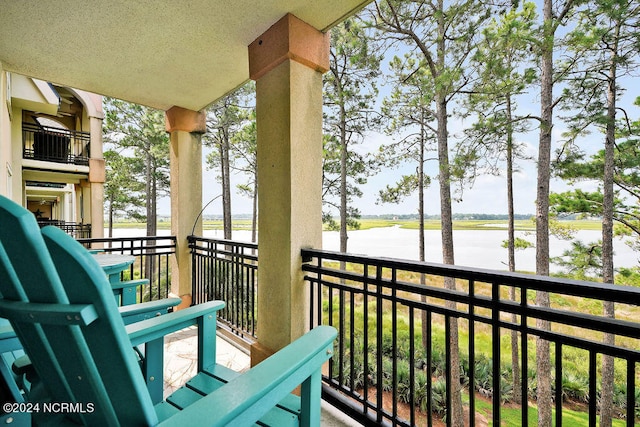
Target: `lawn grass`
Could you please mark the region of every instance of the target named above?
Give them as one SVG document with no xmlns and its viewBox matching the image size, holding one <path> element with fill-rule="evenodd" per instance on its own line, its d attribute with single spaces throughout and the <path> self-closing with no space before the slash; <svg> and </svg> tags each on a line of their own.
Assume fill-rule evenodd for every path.
<svg viewBox="0 0 640 427">
<path fill-rule="evenodd" d="M 566 427 L 583 427 L 589 425 L 589 415 L 587 409 L 583 411 L 579 411 L 563 408 L 562 411 L 562 425 Z M 509 405 L 503 405 L 501 408 L 501 427 L 518 427 L 522 425 L 521 416 L 521 410 L 519 406 Z M 493 411 L 491 402 L 483 399 L 476 399 L 476 411 L 486 417 L 489 426 L 493 426 L 492 415 Z M 529 425 L 533 426 L 537 425 L 538 418 L 537 407 L 531 404 L 528 409 L 528 421 Z M 623 427 L 626 425 L 624 420 L 618 419 L 613 419 L 613 427 Z M 555 421 L 555 410 L 552 410 L 552 416 Z M 597 416 L 597 425 L 599 422 L 599 416 Z"/>
</svg>

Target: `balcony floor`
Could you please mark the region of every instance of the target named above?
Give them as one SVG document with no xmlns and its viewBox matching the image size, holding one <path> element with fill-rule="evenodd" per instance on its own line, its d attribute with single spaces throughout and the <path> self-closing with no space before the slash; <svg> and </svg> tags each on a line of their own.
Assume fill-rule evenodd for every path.
<svg viewBox="0 0 640 427">
<path fill-rule="evenodd" d="M 164 391 L 166 396 L 184 384 L 187 379 L 195 375 L 197 367 L 196 355 L 197 345 L 196 328 L 189 328 L 168 336 L 165 341 L 165 378 Z M 219 335 L 216 343 L 217 347 L 216 358 L 218 363 L 236 371 L 242 372 L 250 368 L 250 356 Z M 360 426 L 360 424 L 354 421 L 327 403 L 322 400 L 322 408 L 321 425 L 330 427 L 349 426 Z"/>
</svg>

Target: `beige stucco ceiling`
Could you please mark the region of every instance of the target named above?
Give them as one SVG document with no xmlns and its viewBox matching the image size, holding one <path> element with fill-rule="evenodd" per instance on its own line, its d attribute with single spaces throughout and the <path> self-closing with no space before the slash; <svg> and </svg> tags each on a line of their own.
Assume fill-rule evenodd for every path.
<svg viewBox="0 0 640 427">
<path fill-rule="evenodd" d="M 288 12 L 320 30 L 326 30 L 372 0 L 170 0 L 108 0 L 104 1 L 64 0 L 50 1 L 24 0 L 3 2 L 0 11 L 0 61 L 3 69 L 41 79 L 166 110 L 175 105 L 193 110 L 201 109 L 248 79 L 248 65 L 247 46 Z"/>
</svg>

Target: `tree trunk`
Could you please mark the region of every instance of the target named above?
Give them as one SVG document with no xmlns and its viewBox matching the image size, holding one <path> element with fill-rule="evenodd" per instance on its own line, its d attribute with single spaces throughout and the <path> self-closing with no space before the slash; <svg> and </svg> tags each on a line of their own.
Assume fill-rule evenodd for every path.
<svg viewBox="0 0 640 427">
<path fill-rule="evenodd" d="M 448 117 L 446 93 L 446 88 L 440 88 L 435 95 L 436 103 L 437 136 L 441 214 L 441 228 L 443 259 L 443 263 L 455 265 L 452 225 L 452 216 L 448 138 Z M 458 322 L 456 317 L 449 318 L 450 332 L 449 348 L 451 356 L 449 371 L 449 375 L 451 386 L 451 399 L 449 403 L 451 426 L 464 426 L 462 400 L 462 389 L 460 381 L 459 345 L 458 336 Z M 446 66 L 445 60 L 446 52 L 445 37 L 446 33 L 444 13 L 437 16 L 438 24 L 438 31 L 436 68 L 441 72 L 445 70 Z M 456 290 L 456 283 L 454 278 L 446 277 L 444 283 L 446 289 Z M 448 310 L 456 310 L 456 302 L 447 300 L 445 305 Z M 444 0 L 438 0 L 438 10 L 444 11 Z"/>
<path fill-rule="evenodd" d="M 344 102 L 341 102 L 340 109 L 340 252 L 347 252 L 347 244 L 348 240 L 347 229 L 347 176 L 347 159 L 348 161 L 346 130 L 346 114 L 344 106 Z"/>
<path fill-rule="evenodd" d="M 153 236 L 157 235 L 157 179 L 156 175 L 152 173 L 151 178 L 150 192 L 147 227 L 147 236 Z M 154 166 L 151 170 L 155 170 L 155 163 Z"/>
<path fill-rule="evenodd" d="M 153 226 L 155 223 L 155 219 L 153 216 L 153 206 L 154 202 L 152 177 L 153 173 L 153 165 L 150 153 L 150 145 L 148 142 L 146 146 L 145 167 L 145 172 L 146 216 L 146 236 L 153 236 Z"/>
<path fill-rule="evenodd" d="M 443 95 L 439 93 L 437 103 L 437 129 L 439 172 L 440 198 L 441 208 L 441 227 L 443 260 L 445 264 L 455 265 L 452 226 L 452 216 L 448 141 L 447 132 L 447 104 Z M 449 375 L 451 386 L 451 401 L 449 407 L 451 411 L 451 422 L 453 426 L 463 426 L 463 410 L 461 396 L 459 352 L 458 331 L 458 322 L 456 317 L 449 318 L 450 334 L 449 348 L 451 356 L 451 366 L 449 366 Z M 444 283 L 446 289 L 456 290 L 455 279 L 450 277 L 446 277 Z M 456 302 L 447 300 L 445 304 L 448 310 L 456 310 Z"/>
<path fill-rule="evenodd" d="M 254 243 L 257 241 L 257 228 L 258 206 L 258 192 L 257 173 L 254 177 L 253 191 L 252 202 L 252 223 L 251 242 Z"/>
<path fill-rule="evenodd" d="M 506 162 L 507 172 L 508 224 L 508 264 L 510 272 L 515 272 L 515 235 L 514 212 L 513 181 L 513 141 L 512 110 L 511 96 L 507 94 L 506 98 L 507 130 Z M 512 330 L 510 335 L 511 343 L 512 375 L 513 397 L 514 402 L 518 404 L 522 403 L 522 396 L 520 372 L 519 353 L 519 348 L 518 331 Z M 511 300 L 516 302 L 516 291 L 515 287 L 509 287 L 509 295 Z M 511 320 L 515 324 L 517 321 L 517 317 L 514 313 Z"/>
<path fill-rule="evenodd" d="M 420 148 L 418 170 L 418 194 L 419 202 L 418 206 L 419 222 L 419 261 L 425 261 L 425 245 L 424 212 L 424 194 L 425 188 L 424 184 L 425 180 L 424 168 L 425 158 L 425 126 L 424 124 L 425 120 L 424 110 L 421 112 L 422 114 L 420 140 Z"/>
<path fill-rule="evenodd" d="M 221 166 L 222 188 L 223 220 L 223 231 L 224 239 L 232 239 L 231 199 L 230 166 L 229 153 L 230 152 L 228 131 L 225 129 L 221 131 L 220 156 Z"/>
<path fill-rule="evenodd" d="M 147 176 L 148 199 L 147 210 L 147 236 L 157 236 L 157 178 L 154 172 L 156 168 L 155 162 L 150 155 L 147 160 L 149 166 Z M 144 256 L 144 276 L 152 281 L 154 270 L 154 264 L 155 256 Z M 146 244 L 146 253 L 150 255 L 155 252 L 155 249 L 149 246 L 153 246 L 153 242 L 149 241 Z M 166 297 L 166 295 L 159 295 L 159 297 Z M 152 298 L 151 294 L 148 298 Z"/>
<path fill-rule="evenodd" d="M 113 203 L 110 203 L 108 213 L 109 211 L 109 216 L 108 223 L 109 221 L 108 232 L 108 237 L 111 238 L 113 237 L 113 226 L 114 214 Z M 111 245 L 111 241 L 109 244 Z"/>
<path fill-rule="evenodd" d="M 536 208 L 536 274 L 549 276 L 549 195 L 550 173 L 551 140 L 553 105 L 553 72 L 554 18 L 552 10 L 552 0 L 544 0 L 543 9 L 543 37 L 541 53 L 541 117 L 539 143 Z M 552 416 L 551 364 L 549 342 L 537 337 L 536 344 L 536 354 L 538 421 L 539 427 L 551 427 Z M 550 307 L 549 293 L 538 291 L 536 297 L 536 304 L 542 307 Z M 550 330 L 550 325 L 548 321 L 536 320 L 536 326 L 543 330 Z"/>
<path fill-rule="evenodd" d="M 614 172 L 615 138 L 616 92 L 617 56 L 617 36 L 611 50 L 607 95 L 607 120 L 605 144 L 605 155 L 603 185 L 602 249 L 603 283 L 614 283 L 613 238 L 614 192 Z M 600 427 L 612 426 L 613 412 L 614 364 L 613 356 L 603 356 L 602 365 L 602 378 L 600 420 Z M 615 318 L 615 303 L 606 300 L 603 304 L 603 316 L 610 318 Z M 604 336 L 604 344 L 615 345 L 615 336 L 607 332 Z M 621 26 L 617 25 L 615 30 L 619 33 Z"/>
<path fill-rule="evenodd" d="M 418 195 L 419 201 L 418 205 L 419 225 L 419 260 L 424 263 L 425 260 L 425 241 L 424 218 L 424 184 L 425 178 L 424 173 L 425 151 L 425 128 L 424 123 L 425 119 L 423 108 L 422 113 L 420 143 L 420 149 L 418 169 Z M 430 338 L 428 335 L 428 326 L 427 311 L 423 310 L 421 315 L 422 325 L 422 340 L 423 348 L 427 348 L 428 342 Z M 426 283 L 426 278 L 424 272 L 420 276 L 420 284 L 424 286 Z M 426 302 L 427 300 L 426 295 L 421 295 L 421 301 Z"/>
</svg>

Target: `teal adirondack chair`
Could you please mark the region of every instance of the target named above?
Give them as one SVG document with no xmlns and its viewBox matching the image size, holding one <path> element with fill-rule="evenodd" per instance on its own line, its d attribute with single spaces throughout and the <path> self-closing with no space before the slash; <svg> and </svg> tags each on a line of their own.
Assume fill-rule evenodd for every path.
<svg viewBox="0 0 640 427">
<path fill-rule="evenodd" d="M 2 402 L 25 402 L 25 394 L 29 393 L 30 383 L 24 379 L 33 376 L 34 372 L 29 359 L 24 353 L 22 346 L 13 329 L 7 320 L 0 318 L 0 395 Z M 118 307 L 120 314 L 125 324 L 132 323 L 166 314 L 169 310 L 181 302 L 181 298 L 167 298 L 160 300 Z M 8 224 L 11 220 L 8 208 L 15 208 L 15 212 L 21 213 L 22 208 L 0 195 L 0 206 L 8 207 L 0 215 L 0 235 L 4 232 L 4 239 L 18 238 L 21 233 L 11 229 Z M 30 258 L 29 262 L 37 264 L 41 261 L 37 253 L 34 258 Z M 151 388 L 155 394 L 161 393 L 161 389 L 155 385 Z M 39 233 L 34 233 L 35 240 L 43 240 Z M 0 265 L 0 281 L 5 280 L 2 276 L 2 268 Z M 31 268 L 25 268 L 24 272 L 30 272 Z M 26 221 L 27 225 L 31 225 L 30 221 Z M 135 283 L 133 292 L 135 292 L 135 286 L 139 283 Z M 125 288 L 129 283 L 120 287 Z"/>
<path fill-rule="evenodd" d="M 41 387 L 31 392 L 29 404 L 38 405 L 36 412 L 7 414 L 1 421 L 27 425 L 186 425 L 252 425 L 258 421 L 264 425 L 319 425 L 321 366 L 331 355 L 336 330 L 327 326 L 316 328 L 244 374 L 237 374 L 215 363 L 216 311 L 224 306 L 224 302 L 216 301 L 125 326 L 104 273 L 83 247 L 59 229 L 48 227 L 40 231 L 32 214 L 7 199 L 0 199 L 0 291 L 3 297 L 0 301 L 0 316 L 9 319 L 40 377 Z M 198 374 L 183 387 L 163 400 L 147 387 L 150 383 L 162 384 L 163 336 L 192 325 L 198 326 Z M 145 346 L 145 363 L 141 366 L 132 346 Z M 289 394 L 298 384 L 302 384 L 300 398 Z"/>
</svg>

